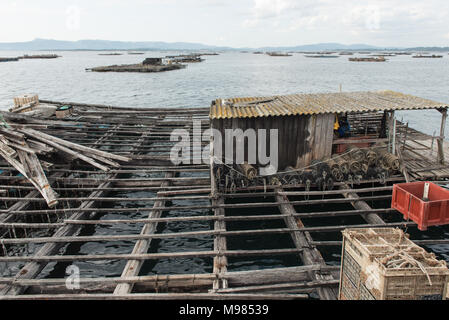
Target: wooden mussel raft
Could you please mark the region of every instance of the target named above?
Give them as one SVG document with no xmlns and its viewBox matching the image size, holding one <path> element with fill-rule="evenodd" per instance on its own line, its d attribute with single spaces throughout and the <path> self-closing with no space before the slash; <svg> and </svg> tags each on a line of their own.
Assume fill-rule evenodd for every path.
<svg viewBox="0 0 449 320">
<path fill-rule="evenodd" d="M 30 181 L 46 200 L 48 207 L 53 208 L 58 204 L 58 195 L 52 188 L 44 172 L 43 167 L 38 155 L 42 155 L 45 160 L 45 168 L 53 165 L 47 160 L 56 158 L 59 152 L 66 156 L 68 155 L 73 159 L 80 159 L 101 170 L 106 172 L 110 170 L 109 166 L 117 168 L 121 165 L 115 161 L 128 162 L 128 158 L 76 144 L 44 133 L 30 128 L 24 128 L 19 124 L 12 122 L 4 122 L 2 128 L 0 128 L 0 155 L 21 174 Z"/>
<path fill-rule="evenodd" d="M 205 61 L 202 59 L 200 54 L 190 54 L 188 55 L 184 55 L 170 56 L 166 56 L 166 60 L 167 58 L 170 62 L 171 63 L 197 63 Z"/>
<path fill-rule="evenodd" d="M 414 55 L 413 58 L 443 58 L 443 56 L 442 55 L 438 55 L 432 54 L 432 55 L 416 54 L 418 55 Z"/>
<path fill-rule="evenodd" d="M 17 57 L 0 57 L 0 62 L 11 62 L 18 61 L 21 60 Z"/>
<path fill-rule="evenodd" d="M 393 184 L 404 182 L 407 175 L 411 181 L 422 180 L 448 184 L 449 169 L 445 163 L 449 156 L 443 130 L 440 136 L 428 136 L 394 119 L 394 110 L 404 109 L 437 108 L 444 117 L 447 105 L 392 92 L 298 95 L 292 98 L 226 99 L 226 104 L 216 104 L 211 108 L 123 108 L 114 106 L 39 100 L 39 105 L 49 105 L 55 109 L 69 104 L 73 112 L 58 120 L 55 114 L 1 113 L 11 128 L 0 127 L 5 140 L 4 154 L 16 160 L 18 167 L 36 160 L 28 149 L 34 150 L 58 203 L 50 210 L 36 185 L 0 156 L 0 300 L 106 299 L 241 299 L 313 299 L 334 300 L 339 298 L 341 237 L 338 233 L 349 228 L 377 229 L 388 228 L 416 229 L 415 222 L 396 219 L 397 212 L 391 206 Z M 193 137 L 196 131 L 192 119 L 201 120 L 202 129 L 249 128 L 279 128 L 279 170 L 271 175 L 260 176 L 261 165 L 245 158 L 242 163 L 225 165 L 221 162 L 196 162 L 195 146 L 189 147 L 191 161 L 175 164 L 171 160 L 171 151 L 180 142 L 170 139 L 174 130 L 183 128 Z M 431 250 L 435 244 L 449 244 L 437 228 L 410 240 Z M 348 167 L 349 145 L 356 147 L 366 155 L 361 163 L 362 173 L 351 174 Z M 80 267 L 80 288 L 71 290 L 66 287 L 66 266 L 72 264 Z M 380 165 L 382 156 L 388 153 L 398 157 L 402 169 L 395 172 Z M 386 264 L 394 269 L 404 263 L 394 256 Z M 85 155 L 108 171 L 80 159 L 77 155 Z M 28 166 L 30 180 L 39 175 L 39 170 Z M 205 152 L 210 141 L 212 150 L 219 145 L 217 140 L 204 141 Z M 98 151 L 130 159 L 125 162 Z M 418 276 L 426 281 L 427 276 L 415 267 Z M 377 162 L 367 160 L 372 152 L 376 153 Z M 371 172 L 362 172 L 367 161 Z M 46 184 L 34 178 L 39 186 Z M 340 127 L 336 126 L 336 111 Z"/>
<path fill-rule="evenodd" d="M 53 59 L 62 57 L 56 54 L 42 54 L 38 55 L 25 55 L 19 58 L 22 59 Z"/>
<path fill-rule="evenodd" d="M 383 57 L 385 56 L 377 56 L 376 54 L 376 57 L 359 57 L 349 58 L 348 60 L 352 62 L 384 62 L 389 61 Z"/>
<path fill-rule="evenodd" d="M 267 52 L 266 54 L 273 57 L 289 57 L 293 55 L 289 53 L 273 52 Z"/>
<path fill-rule="evenodd" d="M 122 53 L 100 53 L 97 55 L 104 56 L 119 56 L 124 54 Z"/>
<path fill-rule="evenodd" d="M 117 65 L 105 66 L 90 68 L 86 69 L 86 71 L 99 72 L 152 72 L 162 72 L 167 71 L 178 70 L 186 67 L 186 65 L 177 62 L 173 63 L 164 63 L 163 58 L 146 58 L 143 62 L 139 64 Z"/>
</svg>

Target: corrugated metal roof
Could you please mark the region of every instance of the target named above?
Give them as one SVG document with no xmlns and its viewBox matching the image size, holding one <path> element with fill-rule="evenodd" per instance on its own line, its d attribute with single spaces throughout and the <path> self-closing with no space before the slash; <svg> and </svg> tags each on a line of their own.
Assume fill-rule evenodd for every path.
<svg viewBox="0 0 449 320">
<path fill-rule="evenodd" d="M 421 98 L 392 91 L 382 91 L 378 92 L 361 92 L 339 93 L 305 94 L 299 94 L 279 96 L 239 98 L 223 99 L 217 99 L 211 107 L 210 114 L 210 119 L 252 118 L 259 117 L 316 114 L 335 113 L 358 112 L 367 112 L 400 110 L 431 109 L 448 108 L 448 104 L 441 103 L 426 99 Z"/>
</svg>

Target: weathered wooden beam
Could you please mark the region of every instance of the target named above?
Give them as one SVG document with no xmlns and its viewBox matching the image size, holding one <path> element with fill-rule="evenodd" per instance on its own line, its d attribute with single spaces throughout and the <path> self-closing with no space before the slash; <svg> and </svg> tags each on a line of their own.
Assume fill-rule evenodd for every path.
<svg viewBox="0 0 449 320">
<path fill-rule="evenodd" d="M 388 142 L 388 139 L 382 138 L 361 139 L 354 139 L 348 138 L 346 139 L 336 139 L 333 141 L 333 145 L 348 144 L 371 143 L 386 142 Z"/>
<path fill-rule="evenodd" d="M 367 228 L 411 226 L 416 226 L 416 223 L 409 221 L 399 222 L 377 224 L 347 225 L 329 226 L 305 227 L 288 228 L 266 229 L 244 230 L 231 231 L 221 230 L 198 231 L 173 233 L 151 234 L 129 235 L 115 235 L 93 236 L 59 237 L 45 237 L 4 239 L 2 244 L 16 244 L 39 243 L 59 243 L 82 242 L 126 241 L 159 239 L 176 238 L 189 237 L 193 238 L 207 236 L 226 237 L 230 237 L 254 235 L 279 234 L 297 232 L 337 232 L 349 228 Z M 283 215 L 284 219 L 295 215 Z"/>
<path fill-rule="evenodd" d="M 111 294 L 67 294 L 45 295 L 32 295 L 10 296 L 0 296 L 0 300 L 82 300 L 221 300 L 289 300 L 308 299 L 308 294 L 225 294 L 203 293 L 136 293 L 134 294 L 117 295 Z"/>
<path fill-rule="evenodd" d="M 440 111 L 442 115 L 441 125 L 440 132 L 440 138 L 438 138 L 438 163 L 443 164 L 445 163 L 444 143 L 445 131 L 446 124 L 447 118 L 447 109 L 444 109 Z"/>
<path fill-rule="evenodd" d="M 318 250 L 310 244 L 312 240 L 308 232 L 297 231 L 290 234 L 297 249 L 302 248 L 300 255 L 304 264 L 311 265 L 319 264 L 325 266 L 325 261 Z M 281 213 L 287 215 L 287 216 L 284 220 L 288 228 L 293 229 L 300 227 L 304 227 L 300 219 L 295 219 L 293 215 L 297 213 L 296 212 L 293 206 L 289 201 L 287 196 L 280 194 L 275 197 L 279 204 L 279 209 Z M 337 293 L 334 289 L 321 287 L 317 289 L 319 295 L 322 300 L 337 300 Z M 310 273 L 311 279 L 321 280 L 323 279 L 330 280 L 334 280 L 331 275 L 323 275 L 319 272 L 314 271 Z M 281 192 L 282 192 L 282 189 L 277 189 Z"/>
<path fill-rule="evenodd" d="M 218 252 L 218 256 L 214 257 L 213 266 L 213 273 L 216 277 L 216 279 L 213 283 L 213 291 L 217 290 L 221 288 L 228 288 L 227 280 L 220 280 L 219 277 L 222 274 L 227 272 L 227 257 L 221 252 L 225 252 L 227 249 L 227 244 L 226 237 L 222 235 L 217 234 L 214 239 L 214 250 Z M 216 220 L 214 224 L 214 231 L 221 232 L 226 230 L 226 225 L 225 221 L 221 219 L 222 220 Z M 214 216 L 218 218 L 225 218 L 225 209 L 221 208 L 215 208 L 214 211 Z M 218 204 L 224 204 L 224 200 L 221 196 L 217 199 L 213 199 L 212 202 L 214 205 Z"/>
<path fill-rule="evenodd" d="M 62 262 L 89 261 L 120 260 L 138 260 L 142 261 L 149 260 L 172 259 L 181 258 L 189 258 L 214 257 L 219 253 L 215 251 L 192 251 L 190 252 L 153 253 L 143 254 L 124 254 L 82 255 L 53 255 L 45 256 L 41 255 L 27 256 L 16 256 L 0 257 L 0 262 L 37 262 L 35 263 Z M 233 257 L 250 256 L 268 256 L 294 254 L 300 253 L 303 249 L 272 249 L 268 250 L 229 250 L 222 252 L 222 254 Z"/>
<path fill-rule="evenodd" d="M 37 277 L 41 271 L 45 268 L 46 264 L 44 261 L 39 262 L 37 261 L 31 261 L 27 260 L 28 262 L 16 275 L 15 279 L 31 279 Z M 45 243 L 34 255 L 34 257 L 40 257 L 51 254 L 56 254 L 64 244 L 62 243 Z M 78 233 L 82 228 L 82 226 L 70 225 L 66 225 L 58 230 L 53 234 L 54 237 L 71 236 Z M 6 295 L 10 296 L 19 295 L 25 291 L 27 287 L 18 287 L 13 285 L 11 286 L 6 286 L 0 290 L 0 295 Z M 95 191 L 90 194 L 89 200 L 83 202 L 79 207 L 81 209 L 91 208 L 95 203 L 95 198 L 104 194 L 104 191 Z M 95 212 L 82 211 L 80 212 L 74 211 L 70 218 L 74 220 L 86 218 L 95 215 Z M 97 143 L 101 143 L 105 139 L 112 134 L 110 133 L 106 133 L 98 139 Z M 111 182 L 105 182 L 99 186 L 102 187 L 111 187 Z M 57 175 L 61 173 L 56 173 Z"/>
<path fill-rule="evenodd" d="M 258 293 L 266 291 L 278 290 L 285 289 L 295 289 L 312 288 L 316 288 L 335 287 L 339 285 L 339 280 L 316 280 L 314 281 L 294 282 L 277 284 L 263 285 L 230 288 L 217 290 L 218 293 Z"/>
<path fill-rule="evenodd" d="M 122 278 L 130 277 L 138 275 L 143 264 L 143 261 L 137 260 L 129 260 L 126 265 L 122 273 Z M 132 254 L 142 254 L 148 252 L 150 247 L 152 238 L 144 239 L 137 241 L 133 249 Z M 131 293 L 133 287 L 132 283 L 125 283 L 117 285 L 114 291 L 114 295 L 118 295 L 127 294 Z M 157 223 L 151 223 L 145 224 L 141 231 L 141 235 L 151 235 L 155 233 L 157 229 Z M 162 210 L 150 211 L 149 218 L 160 218 L 163 212 Z M 156 200 L 153 207 L 160 207 L 165 206 L 165 200 Z M 174 176 L 173 172 L 168 172 L 165 176 L 166 178 L 170 178 Z M 170 182 L 169 181 L 165 181 L 161 183 L 161 187 L 168 186 Z"/>
<path fill-rule="evenodd" d="M 356 192 L 358 191 L 354 189 L 353 188 L 354 192 L 350 192 L 344 193 L 345 198 L 352 200 L 353 200 L 351 203 L 354 208 L 358 210 L 370 211 L 374 210 L 364 201 L 364 199 L 358 196 Z M 385 223 L 381 217 L 375 213 L 366 213 L 368 214 L 363 214 L 361 215 L 363 219 L 365 219 L 368 223 L 375 224 L 385 224 Z M 338 188 L 343 189 L 352 189 L 347 185 L 342 185 Z"/>
</svg>

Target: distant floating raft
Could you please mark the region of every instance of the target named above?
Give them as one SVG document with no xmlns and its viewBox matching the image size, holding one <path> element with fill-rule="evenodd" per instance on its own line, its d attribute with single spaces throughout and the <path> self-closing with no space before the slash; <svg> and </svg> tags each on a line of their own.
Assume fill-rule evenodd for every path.
<svg viewBox="0 0 449 320">
<path fill-rule="evenodd" d="M 376 57 L 359 57 L 349 58 L 349 61 L 354 62 L 385 62 L 388 60 L 383 57 L 383 56 L 380 56 Z"/>
<path fill-rule="evenodd" d="M 305 57 L 310 58 L 339 58 L 339 56 L 337 55 L 331 55 L 327 54 L 317 55 L 311 54 L 313 55 L 304 55 Z"/>
<path fill-rule="evenodd" d="M 19 61 L 19 58 L 17 57 L 0 57 L 0 62 L 6 62 Z"/>
<path fill-rule="evenodd" d="M 268 53 L 267 51 L 267 55 L 277 57 L 288 57 L 292 56 L 292 54 L 286 53 L 269 52 Z"/>
<path fill-rule="evenodd" d="M 144 73 L 157 72 L 162 72 L 182 69 L 186 67 L 186 65 L 180 64 L 155 65 L 135 64 L 129 65 L 119 65 L 105 66 L 86 69 L 86 71 L 99 72 L 140 72 Z"/>
<path fill-rule="evenodd" d="M 97 55 L 104 56 L 120 56 L 124 54 L 121 53 L 101 53 Z"/>
<path fill-rule="evenodd" d="M 53 59 L 61 57 L 61 56 L 54 54 L 45 54 L 41 55 L 25 55 L 19 58 L 24 59 Z"/>
<path fill-rule="evenodd" d="M 441 55 L 419 55 L 421 54 L 413 56 L 413 58 L 443 58 L 443 56 Z"/>
</svg>

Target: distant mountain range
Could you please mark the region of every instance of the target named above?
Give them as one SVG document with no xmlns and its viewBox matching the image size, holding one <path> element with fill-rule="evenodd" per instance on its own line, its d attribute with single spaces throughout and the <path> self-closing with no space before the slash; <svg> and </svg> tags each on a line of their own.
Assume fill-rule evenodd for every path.
<svg viewBox="0 0 449 320">
<path fill-rule="evenodd" d="M 80 50 L 230 50 L 233 48 L 212 46 L 195 43 L 175 42 L 176 43 L 158 42 L 131 42 L 119 41 L 97 40 L 66 41 L 46 39 L 37 39 L 28 42 L 0 43 L 0 50 Z"/>
<path fill-rule="evenodd" d="M 363 44 L 354 44 L 348 45 L 337 43 L 324 43 L 305 45 L 278 47 L 244 48 L 238 48 L 214 46 L 206 45 L 198 43 L 176 42 L 172 43 L 151 41 L 147 42 L 133 42 L 119 41 L 97 40 L 66 41 L 47 39 L 36 39 L 26 42 L 0 43 L 0 50 L 11 50 L 16 51 L 31 50 L 35 51 L 56 50 L 64 51 L 65 50 L 197 50 L 220 51 L 242 50 L 273 51 L 313 51 L 336 50 L 390 50 L 394 49 L 407 50 L 449 51 L 449 47 L 438 47 L 402 48 L 384 48 Z"/>
</svg>

